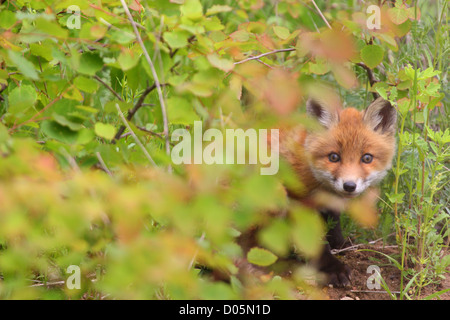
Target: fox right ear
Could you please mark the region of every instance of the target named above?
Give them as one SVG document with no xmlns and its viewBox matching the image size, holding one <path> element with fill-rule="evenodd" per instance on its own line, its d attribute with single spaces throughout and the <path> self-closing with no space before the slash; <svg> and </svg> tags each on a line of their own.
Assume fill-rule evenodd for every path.
<svg viewBox="0 0 450 320">
<path fill-rule="evenodd" d="M 381 97 L 379 97 L 368 106 L 364 113 L 363 120 L 375 131 L 380 131 L 383 133 L 394 134 L 396 130 L 397 113 L 395 108 L 391 105 L 389 101 L 385 100 Z"/>
<path fill-rule="evenodd" d="M 338 122 L 339 117 L 337 112 L 320 101 L 315 99 L 308 99 L 306 103 L 306 109 L 308 114 L 313 117 L 317 119 L 321 124 L 327 128 L 330 128 L 334 123 Z"/>
</svg>

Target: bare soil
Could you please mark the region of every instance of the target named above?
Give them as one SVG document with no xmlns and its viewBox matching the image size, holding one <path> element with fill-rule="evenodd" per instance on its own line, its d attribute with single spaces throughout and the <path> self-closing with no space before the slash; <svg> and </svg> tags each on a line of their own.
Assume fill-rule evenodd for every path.
<svg viewBox="0 0 450 320">
<path fill-rule="evenodd" d="M 369 251 L 363 251 L 360 249 L 368 249 L 384 253 L 392 257 L 399 253 L 397 247 L 385 247 L 369 245 L 363 247 L 359 247 L 358 250 L 341 252 L 337 257 L 343 262 L 352 268 L 352 285 L 348 288 L 334 288 L 328 287 L 323 289 L 327 298 L 333 300 L 391 300 L 392 298 L 388 292 L 382 287 L 379 289 L 375 288 L 371 289 L 368 288 L 367 282 L 371 283 L 369 277 L 374 275 L 373 271 L 368 273 L 369 266 L 374 265 L 380 267 L 380 272 L 390 291 L 398 297 L 400 288 L 400 272 L 389 260 L 381 254 Z M 421 289 L 420 298 L 424 298 L 434 293 L 450 287 L 450 280 L 449 273 L 445 273 L 446 279 L 442 281 L 439 285 L 430 285 Z M 442 300 L 450 300 L 450 292 L 446 292 L 438 297 Z M 415 288 L 411 288 L 409 292 L 413 297 Z M 404 286 L 408 282 L 404 280 Z"/>
</svg>

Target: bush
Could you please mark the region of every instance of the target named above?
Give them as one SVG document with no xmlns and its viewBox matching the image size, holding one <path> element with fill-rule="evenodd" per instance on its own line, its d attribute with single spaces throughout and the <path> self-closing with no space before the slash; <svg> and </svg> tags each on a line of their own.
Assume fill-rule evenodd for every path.
<svg viewBox="0 0 450 320">
<path fill-rule="evenodd" d="M 155 0 L 149 1 L 105 1 L 96 4 L 86 1 L 2 1 L 0 16 L 0 100 L 1 104 L 0 145 L 0 297 L 9 299 L 76 298 L 173 299 L 294 298 L 310 289 L 299 271 L 290 278 L 261 276 L 258 282 L 246 282 L 239 278 L 234 261 L 245 258 L 257 266 L 270 265 L 289 252 L 291 242 L 301 254 L 311 257 L 318 255 L 324 226 L 310 210 L 289 201 L 283 186 L 301 187 L 286 164 L 281 163 L 278 175 L 260 175 L 260 165 L 195 165 L 171 163 L 171 153 L 177 141 L 172 133 L 179 128 L 194 133 L 194 121 L 201 121 L 204 130 L 214 128 L 225 134 L 226 129 L 271 128 L 283 123 L 304 123 L 304 99 L 311 94 L 337 92 L 342 102 L 362 108 L 368 105 L 372 96 L 380 95 L 391 101 L 400 115 L 397 155 L 392 176 L 382 185 L 382 225 L 373 232 L 394 233 L 401 250 L 400 267 L 409 289 L 413 281 L 419 289 L 442 278 L 450 261 L 441 255 L 448 232 L 448 145 L 449 141 L 447 91 L 448 39 L 446 1 L 421 4 L 411 1 L 386 2 L 381 8 L 381 29 L 368 30 L 366 23 L 372 16 L 356 1 L 264 1 Z M 259 238 L 266 248 L 254 248 L 246 258 L 235 240 L 240 233 L 257 224 L 263 226 Z M 230 278 L 229 282 L 216 281 L 205 269 L 219 270 Z M 279 220 L 268 212 L 290 212 L 287 220 Z M 70 276 L 79 271 L 80 287 Z M 396 222 L 386 231 L 387 220 Z"/>
</svg>

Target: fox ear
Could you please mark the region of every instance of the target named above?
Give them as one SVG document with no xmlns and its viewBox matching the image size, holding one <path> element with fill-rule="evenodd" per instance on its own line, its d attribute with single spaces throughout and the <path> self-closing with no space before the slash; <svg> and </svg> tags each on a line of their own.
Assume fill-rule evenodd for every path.
<svg viewBox="0 0 450 320">
<path fill-rule="evenodd" d="M 308 114 L 313 117 L 317 119 L 321 124 L 327 128 L 330 128 L 334 124 L 338 122 L 339 118 L 337 110 L 335 110 L 326 105 L 322 102 L 318 100 L 314 99 L 309 99 L 306 103 L 306 109 Z"/>
<path fill-rule="evenodd" d="M 367 108 L 364 113 L 363 119 L 365 123 L 375 131 L 381 131 L 381 133 L 385 133 L 394 134 L 396 129 L 397 113 L 394 107 L 389 102 L 381 97 L 371 103 Z"/>
</svg>

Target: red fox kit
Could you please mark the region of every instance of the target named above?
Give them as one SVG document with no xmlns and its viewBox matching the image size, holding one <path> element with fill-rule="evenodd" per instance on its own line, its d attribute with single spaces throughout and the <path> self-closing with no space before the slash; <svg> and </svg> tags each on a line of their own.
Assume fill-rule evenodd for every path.
<svg viewBox="0 0 450 320">
<path fill-rule="evenodd" d="M 332 108 L 316 100 L 308 100 L 306 108 L 309 115 L 317 119 L 324 129 L 316 132 L 309 132 L 303 128 L 293 129 L 280 132 L 280 154 L 291 164 L 299 179 L 303 184 L 305 189 L 299 194 L 288 190 L 290 196 L 302 201 L 310 199 L 320 192 L 328 193 L 340 199 L 347 199 L 356 197 L 362 194 L 370 188 L 380 182 L 390 168 L 395 149 L 396 111 L 387 100 L 378 98 L 363 111 L 359 111 L 353 108 Z M 336 248 L 344 246 L 344 240 L 341 233 L 339 222 L 339 211 L 331 206 L 317 204 L 316 208 L 325 219 L 333 219 L 335 227 L 328 232 L 327 237 L 328 242 L 318 262 L 318 268 L 329 276 L 328 282 L 335 285 L 348 285 L 350 281 L 350 269 L 332 255 L 329 248 Z"/>
</svg>

